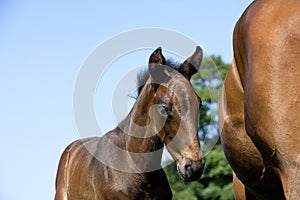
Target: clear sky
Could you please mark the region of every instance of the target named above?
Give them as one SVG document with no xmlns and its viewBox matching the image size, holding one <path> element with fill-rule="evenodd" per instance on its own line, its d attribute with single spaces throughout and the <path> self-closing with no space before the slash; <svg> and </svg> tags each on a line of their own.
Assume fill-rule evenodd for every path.
<svg viewBox="0 0 300 200">
<path fill-rule="evenodd" d="M 70 142 L 78 138 L 73 118 L 72 99 L 75 81 L 83 62 L 98 45 L 115 35 L 129 30 L 147 27 L 156 27 L 176 31 L 191 38 L 198 43 L 210 54 L 221 55 L 226 62 L 230 62 L 232 57 L 232 33 L 235 23 L 246 7 L 250 4 L 250 0 L 238 0 L 223 1 L 219 0 L 201 1 L 168 1 L 153 0 L 149 1 L 75 1 L 1 0 L 0 5 L 0 130 L 1 137 L 0 142 L 0 200 L 40 200 L 53 199 L 55 178 L 58 161 L 63 150 Z M 96 105 L 98 120 L 102 121 L 101 114 L 108 118 L 112 115 L 101 110 L 101 106 Z M 129 67 L 135 58 L 125 57 L 123 67 Z M 104 130 L 108 130 L 114 126 L 113 121 L 109 119 Z M 149 57 L 139 58 L 142 64 L 146 64 Z M 109 77 L 113 75 L 108 75 L 108 80 L 114 81 Z M 105 91 L 111 90 L 108 86 Z"/>
</svg>

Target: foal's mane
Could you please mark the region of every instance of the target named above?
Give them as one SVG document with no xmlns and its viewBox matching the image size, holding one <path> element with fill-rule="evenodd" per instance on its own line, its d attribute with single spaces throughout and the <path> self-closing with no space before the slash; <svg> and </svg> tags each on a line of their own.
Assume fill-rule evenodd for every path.
<svg viewBox="0 0 300 200">
<path fill-rule="evenodd" d="M 139 96 L 145 84 L 149 78 L 150 75 L 148 69 L 146 69 L 141 71 L 140 71 L 137 76 L 138 95 Z M 172 68 L 173 69 L 178 70 L 178 69 L 180 65 L 180 63 L 176 62 L 175 61 L 171 59 L 167 59 L 165 65 Z"/>
</svg>

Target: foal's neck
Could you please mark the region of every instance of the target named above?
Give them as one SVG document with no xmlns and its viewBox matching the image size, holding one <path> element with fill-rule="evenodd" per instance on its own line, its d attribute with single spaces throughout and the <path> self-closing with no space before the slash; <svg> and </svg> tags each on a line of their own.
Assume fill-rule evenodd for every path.
<svg viewBox="0 0 300 200">
<path fill-rule="evenodd" d="M 163 144 L 158 136 L 156 135 L 154 126 L 156 125 L 151 122 L 149 112 L 150 108 L 154 105 L 152 100 L 155 93 L 150 84 L 145 85 L 141 93 L 137 99 L 135 104 L 131 111 L 124 121 L 120 124 L 123 131 L 128 135 L 126 143 L 126 148 L 129 152 L 140 153 L 146 153 L 155 151 L 159 150 L 163 148 Z"/>
</svg>

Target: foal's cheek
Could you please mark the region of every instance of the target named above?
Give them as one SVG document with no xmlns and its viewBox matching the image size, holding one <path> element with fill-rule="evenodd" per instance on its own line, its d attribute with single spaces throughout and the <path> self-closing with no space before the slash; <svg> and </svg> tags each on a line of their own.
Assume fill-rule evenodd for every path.
<svg viewBox="0 0 300 200">
<path fill-rule="evenodd" d="M 178 124 L 176 122 L 172 121 L 171 122 L 169 121 L 165 122 L 167 123 L 167 126 L 165 126 L 164 131 L 165 129 L 164 133 L 165 131 L 166 144 L 170 143 L 176 136 L 178 131 Z"/>
<path fill-rule="evenodd" d="M 180 125 L 180 117 L 179 117 L 176 115 L 175 115 L 171 117 L 161 115 L 159 112 L 157 112 L 155 113 L 156 119 L 156 127 L 157 131 L 156 134 L 160 137 L 161 141 L 165 144 L 169 144 L 176 136 Z"/>
</svg>

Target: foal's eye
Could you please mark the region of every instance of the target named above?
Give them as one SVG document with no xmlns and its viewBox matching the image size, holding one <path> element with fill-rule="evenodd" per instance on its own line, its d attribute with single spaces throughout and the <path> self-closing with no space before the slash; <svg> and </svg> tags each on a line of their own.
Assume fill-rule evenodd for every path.
<svg viewBox="0 0 300 200">
<path fill-rule="evenodd" d="M 168 116 L 169 112 L 168 114 L 168 108 L 164 106 L 159 106 L 159 110 L 160 114 L 164 116 Z"/>
</svg>

